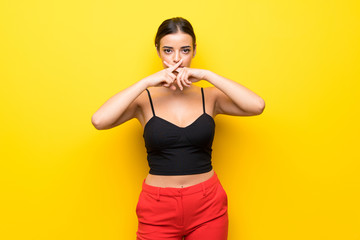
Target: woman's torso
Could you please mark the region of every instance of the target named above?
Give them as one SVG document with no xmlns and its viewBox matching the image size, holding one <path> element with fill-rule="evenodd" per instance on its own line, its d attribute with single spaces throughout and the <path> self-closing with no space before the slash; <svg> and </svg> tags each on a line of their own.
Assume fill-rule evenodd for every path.
<svg viewBox="0 0 360 240">
<path fill-rule="evenodd" d="M 171 90 L 159 88 L 150 88 L 153 105 L 156 110 L 156 115 L 179 127 L 185 127 L 189 125 L 200 116 L 203 114 L 203 105 L 200 87 L 193 85 L 191 87 L 186 89 L 182 92 L 170 92 Z M 215 173 L 213 169 L 204 173 L 184 175 L 160 175 L 148 174 L 145 180 L 146 184 L 159 187 L 172 187 L 179 188 L 191 186 L 207 180 Z M 144 128 L 149 120 L 154 116 L 148 97 L 143 96 L 141 103 L 142 116 L 139 120 L 143 127 Z M 214 105 L 211 97 L 208 92 L 204 89 L 205 95 L 206 114 L 213 116 L 213 107 Z"/>
<path fill-rule="evenodd" d="M 207 180 L 213 176 L 214 172 L 214 170 L 213 169 L 206 173 L 205 173 L 189 175 L 169 176 L 155 175 L 149 173 L 146 178 L 145 181 L 146 184 L 159 187 L 172 187 L 179 188 L 191 186 Z"/>
</svg>

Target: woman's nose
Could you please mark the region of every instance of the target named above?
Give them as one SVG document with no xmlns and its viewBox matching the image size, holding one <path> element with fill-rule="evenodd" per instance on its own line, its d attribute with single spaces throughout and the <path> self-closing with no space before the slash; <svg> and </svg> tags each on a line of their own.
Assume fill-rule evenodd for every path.
<svg viewBox="0 0 360 240">
<path fill-rule="evenodd" d="M 179 62 L 181 58 L 180 57 L 180 53 L 178 52 L 176 52 L 174 57 L 174 61 L 175 63 Z"/>
</svg>

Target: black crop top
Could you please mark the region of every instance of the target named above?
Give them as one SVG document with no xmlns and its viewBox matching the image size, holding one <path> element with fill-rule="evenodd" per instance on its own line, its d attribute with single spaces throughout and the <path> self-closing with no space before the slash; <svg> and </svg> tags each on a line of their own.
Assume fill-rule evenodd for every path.
<svg viewBox="0 0 360 240">
<path fill-rule="evenodd" d="M 154 109 L 149 90 L 147 90 L 153 114 L 153 117 L 145 124 L 143 136 L 148 155 L 147 158 L 150 169 L 149 173 L 157 175 L 181 175 L 205 173 L 212 170 L 211 158 L 212 146 L 215 130 L 215 123 L 213 118 L 205 112 L 204 92 L 202 87 L 201 89 L 204 113 L 188 126 L 184 127 L 180 127 L 166 120 L 155 115 Z"/>
</svg>

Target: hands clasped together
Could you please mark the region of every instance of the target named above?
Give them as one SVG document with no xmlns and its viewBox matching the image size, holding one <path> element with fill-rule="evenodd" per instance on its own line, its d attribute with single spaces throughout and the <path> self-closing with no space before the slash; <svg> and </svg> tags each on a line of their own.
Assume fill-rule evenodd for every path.
<svg viewBox="0 0 360 240">
<path fill-rule="evenodd" d="M 179 62 L 174 65 L 171 65 L 165 61 L 163 62 L 169 67 L 149 76 L 150 80 L 150 86 L 161 86 L 169 88 L 176 91 L 176 83 L 181 91 L 183 90 L 183 86 L 189 87 L 193 83 L 204 79 L 205 75 L 205 70 L 201 69 L 197 69 L 185 67 L 179 67 L 182 62 L 182 58 Z"/>
</svg>

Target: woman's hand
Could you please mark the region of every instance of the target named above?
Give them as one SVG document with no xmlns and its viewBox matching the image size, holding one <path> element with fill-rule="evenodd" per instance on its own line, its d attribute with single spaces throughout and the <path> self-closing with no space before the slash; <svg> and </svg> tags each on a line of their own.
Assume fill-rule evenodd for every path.
<svg viewBox="0 0 360 240">
<path fill-rule="evenodd" d="M 164 61 L 164 63 L 169 67 L 166 69 L 173 69 L 173 72 L 177 72 L 177 75 L 175 80 L 177 84 L 182 91 L 183 87 L 184 86 L 188 87 L 194 82 L 196 82 L 204 79 L 205 77 L 206 70 L 201 69 L 187 68 L 188 67 L 178 68 L 180 67 L 173 68 L 179 64 L 171 65 Z"/>
<path fill-rule="evenodd" d="M 177 89 L 176 88 L 173 84 L 176 80 L 177 77 L 175 73 L 173 72 L 179 67 L 182 62 L 182 58 L 178 63 L 153 74 L 147 77 L 148 86 L 160 86 L 169 87 L 173 90 Z"/>
</svg>

